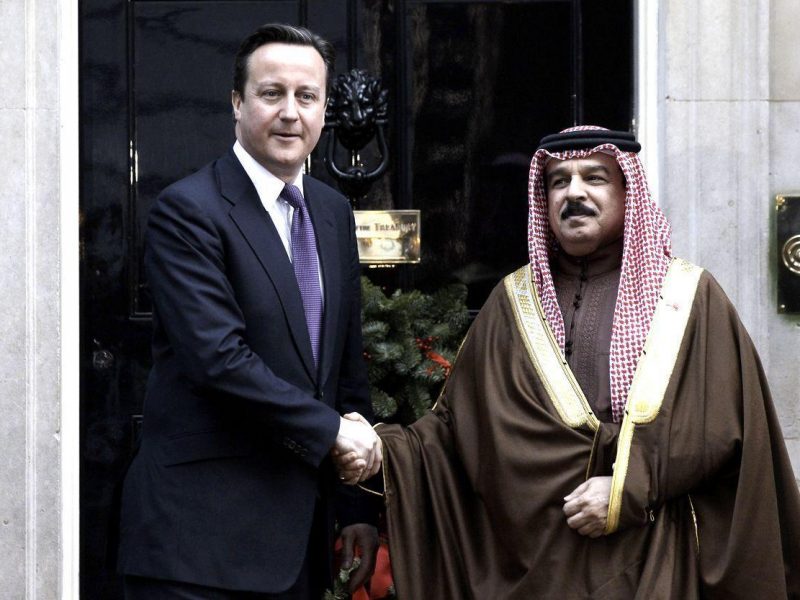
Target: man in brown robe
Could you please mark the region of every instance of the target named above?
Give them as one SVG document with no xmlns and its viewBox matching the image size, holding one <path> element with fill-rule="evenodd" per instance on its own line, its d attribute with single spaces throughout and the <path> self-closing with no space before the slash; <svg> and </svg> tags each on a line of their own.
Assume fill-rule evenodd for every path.
<svg viewBox="0 0 800 600">
<path fill-rule="evenodd" d="M 392 566 L 398 597 L 405 600 L 583 598 L 689 599 L 693 598 L 756 599 L 800 598 L 800 496 L 758 356 L 730 301 L 709 273 L 671 255 L 668 221 L 651 199 L 632 134 L 582 126 L 544 138 L 532 161 L 530 183 L 530 264 L 505 278 L 494 290 L 470 330 L 435 409 L 410 427 L 376 426 L 384 444 L 384 482 Z"/>
</svg>

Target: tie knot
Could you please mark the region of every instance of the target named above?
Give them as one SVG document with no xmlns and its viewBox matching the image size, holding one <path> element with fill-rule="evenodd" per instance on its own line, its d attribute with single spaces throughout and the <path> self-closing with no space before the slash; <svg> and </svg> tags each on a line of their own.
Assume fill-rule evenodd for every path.
<svg viewBox="0 0 800 600">
<path fill-rule="evenodd" d="M 304 208 L 305 205 L 303 196 L 298 187 L 291 184 L 286 184 L 280 195 L 283 199 L 295 209 Z"/>
</svg>

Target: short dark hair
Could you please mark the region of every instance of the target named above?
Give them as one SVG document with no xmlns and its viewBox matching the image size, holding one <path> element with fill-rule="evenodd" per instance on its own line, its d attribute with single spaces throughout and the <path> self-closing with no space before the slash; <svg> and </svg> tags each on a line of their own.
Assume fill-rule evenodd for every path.
<svg viewBox="0 0 800 600">
<path fill-rule="evenodd" d="M 329 89 L 335 62 L 335 50 L 332 44 L 316 34 L 303 27 L 277 23 L 264 24 L 242 41 L 236 55 L 234 65 L 233 88 L 240 96 L 244 97 L 244 89 L 248 74 L 248 66 L 249 58 L 259 47 L 271 43 L 279 43 L 313 47 L 322 57 L 326 70 L 326 97 Z"/>
</svg>

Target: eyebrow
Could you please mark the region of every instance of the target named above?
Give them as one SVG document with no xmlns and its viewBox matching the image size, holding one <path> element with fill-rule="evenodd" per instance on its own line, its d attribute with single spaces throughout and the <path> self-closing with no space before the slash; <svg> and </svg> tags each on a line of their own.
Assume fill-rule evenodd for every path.
<svg viewBox="0 0 800 600">
<path fill-rule="evenodd" d="M 585 168 L 586 171 L 596 171 L 600 170 L 608 174 L 610 173 L 609 169 L 603 165 L 601 164 L 597 164 L 599 165 L 591 165 Z"/>
<path fill-rule="evenodd" d="M 587 166 L 580 169 L 580 173 L 591 173 L 601 171 L 610 177 L 610 172 L 608 168 L 601 164 Z M 551 181 L 552 177 L 565 174 L 568 170 L 565 166 L 561 165 L 546 174 L 546 180 L 547 182 Z"/>
<path fill-rule="evenodd" d="M 253 81 L 253 85 L 256 90 L 261 90 L 273 87 L 285 88 L 286 84 L 282 81 L 278 79 L 266 79 L 259 81 Z M 313 91 L 318 92 L 324 89 L 319 85 L 312 82 L 302 83 L 296 87 L 301 91 Z"/>
</svg>

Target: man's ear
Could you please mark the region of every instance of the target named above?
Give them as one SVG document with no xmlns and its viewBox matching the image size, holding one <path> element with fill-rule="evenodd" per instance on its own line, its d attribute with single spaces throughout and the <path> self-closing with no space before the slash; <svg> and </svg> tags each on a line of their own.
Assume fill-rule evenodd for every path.
<svg viewBox="0 0 800 600">
<path fill-rule="evenodd" d="M 234 122 L 238 122 L 240 118 L 240 105 L 243 100 L 240 94 L 237 90 L 231 90 L 231 102 L 233 110 L 233 114 Z"/>
</svg>

